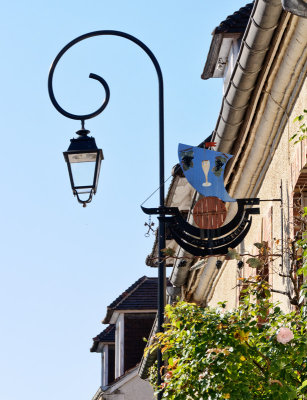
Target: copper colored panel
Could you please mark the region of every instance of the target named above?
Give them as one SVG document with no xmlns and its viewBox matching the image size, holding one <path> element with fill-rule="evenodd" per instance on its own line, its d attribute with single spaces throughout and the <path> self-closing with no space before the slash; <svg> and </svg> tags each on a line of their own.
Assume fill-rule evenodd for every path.
<svg viewBox="0 0 307 400">
<path fill-rule="evenodd" d="M 221 226 L 224 222 L 226 218 L 227 211 L 225 205 L 223 201 L 216 197 L 204 197 L 198 201 L 194 207 L 193 212 L 193 217 L 196 224 L 199 228 L 204 229 L 215 229 Z"/>
</svg>

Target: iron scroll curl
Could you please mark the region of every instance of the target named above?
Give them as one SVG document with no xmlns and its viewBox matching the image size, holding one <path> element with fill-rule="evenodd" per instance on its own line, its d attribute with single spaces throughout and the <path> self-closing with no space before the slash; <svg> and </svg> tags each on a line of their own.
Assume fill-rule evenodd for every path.
<svg viewBox="0 0 307 400">
<path fill-rule="evenodd" d="M 98 31 L 95 31 L 79 36 L 67 44 L 58 54 L 51 65 L 48 78 L 48 90 L 50 99 L 57 111 L 66 117 L 71 119 L 84 121 L 95 117 L 102 113 L 108 104 L 110 97 L 110 90 L 106 81 L 99 75 L 92 73 L 89 74 L 89 78 L 94 79 L 101 83 L 105 91 L 105 98 L 101 106 L 95 111 L 91 113 L 82 115 L 76 115 L 65 110 L 60 106 L 55 97 L 53 89 L 53 80 L 55 68 L 62 57 L 68 50 L 76 44 L 86 39 L 97 36 L 116 36 L 125 38 L 135 43 L 145 51 L 152 61 L 158 75 L 160 93 L 163 99 L 163 82 L 162 73 L 158 62 L 156 58 L 149 48 L 141 41 L 133 36 L 124 32 L 112 30 L 102 30 Z"/>
</svg>

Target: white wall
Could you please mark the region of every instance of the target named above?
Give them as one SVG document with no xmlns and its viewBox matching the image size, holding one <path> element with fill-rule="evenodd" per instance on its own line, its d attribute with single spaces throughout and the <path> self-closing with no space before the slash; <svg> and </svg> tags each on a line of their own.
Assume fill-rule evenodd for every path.
<svg viewBox="0 0 307 400">
<path fill-rule="evenodd" d="M 124 371 L 124 315 L 122 312 L 121 315 L 120 313 L 116 322 L 115 343 L 115 379 L 123 375 Z"/>
</svg>

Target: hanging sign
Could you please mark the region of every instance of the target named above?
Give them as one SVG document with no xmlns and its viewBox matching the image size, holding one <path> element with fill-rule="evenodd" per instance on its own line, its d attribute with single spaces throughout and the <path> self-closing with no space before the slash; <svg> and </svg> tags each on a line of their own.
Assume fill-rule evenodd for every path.
<svg viewBox="0 0 307 400">
<path fill-rule="evenodd" d="M 196 256 L 219 255 L 226 255 L 230 248 L 234 248 L 241 243 L 249 231 L 252 221 L 251 214 L 259 214 L 259 208 L 250 207 L 259 204 L 259 198 L 241 199 L 234 199 L 227 193 L 224 183 L 224 171 L 228 161 L 232 158 L 232 155 L 215 151 L 200 147 L 179 144 L 178 153 L 181 168 L 186 179 L 201 196 L 192 209 L 193 223 L 189 223 L 185 220 L 177 207 L 142 208 L 146 214 L 159 214 L 161 219 L 165 222 L 174 240 L 184 249 L 191 254 Z M 226 224 L 227 208 L 224 203 L 237 202 L 237 208 L 236 215 Z"/>
</svg>

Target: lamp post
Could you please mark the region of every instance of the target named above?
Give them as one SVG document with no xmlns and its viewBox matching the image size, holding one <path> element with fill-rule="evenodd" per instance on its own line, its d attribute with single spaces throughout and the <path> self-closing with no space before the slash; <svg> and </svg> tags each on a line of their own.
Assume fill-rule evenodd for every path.
<svg viewBox="0 0 307 400">
<path fill-rule="evenodd" d="M 85 120 L 92 118 L 100 114 L 104 110 L 108 103 L 110 95 L 110 91 L 107 83 L 102 77 L 91 73 L 89 77 L 96 80 L 102 84 L 105 90 L 105 99 L 100 108 L 90 114 L 80 115 L 71 114 L 63 109 L 58 103 L 55 98 L 53 90 L 53 77 L 56 66 L 63 55 L 74 45 L 86 39 L 97 36 L 116 36 L 124 38 L 134 43 L 144 50 L 151 60 L 155 68 L 158 77 L 159 97 L 159 208 L 161 211 L 160 217 L 162 217 L 162 211 L 164 207 L 165 190 L 164 185 L 164 103 L 163 78 L 160 66 L 156 58 L 149 48 L 143 42 L 131 35 L 123 32 L 111 30 L 100 30 L 81 35 L 70 42 L 58 53 L 51 66 L 48 79 L 48 90 L 51 101 L 55 108 L 63 115 L 69 118 L 81 121 L 81 130 L 77 131 L 79 138 L 71 140 L 71 144 L 66 152 L 64 152 L 64 156 L 67 163 L 72 189 L 79 202 L 84 206 L 92 200 L 92 196 L 96 193 L 101 162 L 103 158 L 102 150 L 97 148 L 94 138 L 88 137 L 89 131 L 85 129 Z M 162 332 L 162 325 L 164 321 L 165 291 L 165 272 L 164 257 L 162 251 L 165 247 L 165 223 L 159 219 L 158 234 L 158 247 L 159 251 L 158 266 L 158 332 Z M 92 180 L 87 184 L 75 182 L 73 171 L 73 166 L 85 164 L 83 163 L 94 163 L 94 175 Z M 162 382 L 161 378 L 162 354 L 158 350 L 158 385 L 160 386 Z M 80 197 L 84 194 L 88 194 L 88 198 L 84 200 Z M 159 393 L 158 399 L 162 399 L 162 393 Z"/>
</svg>

